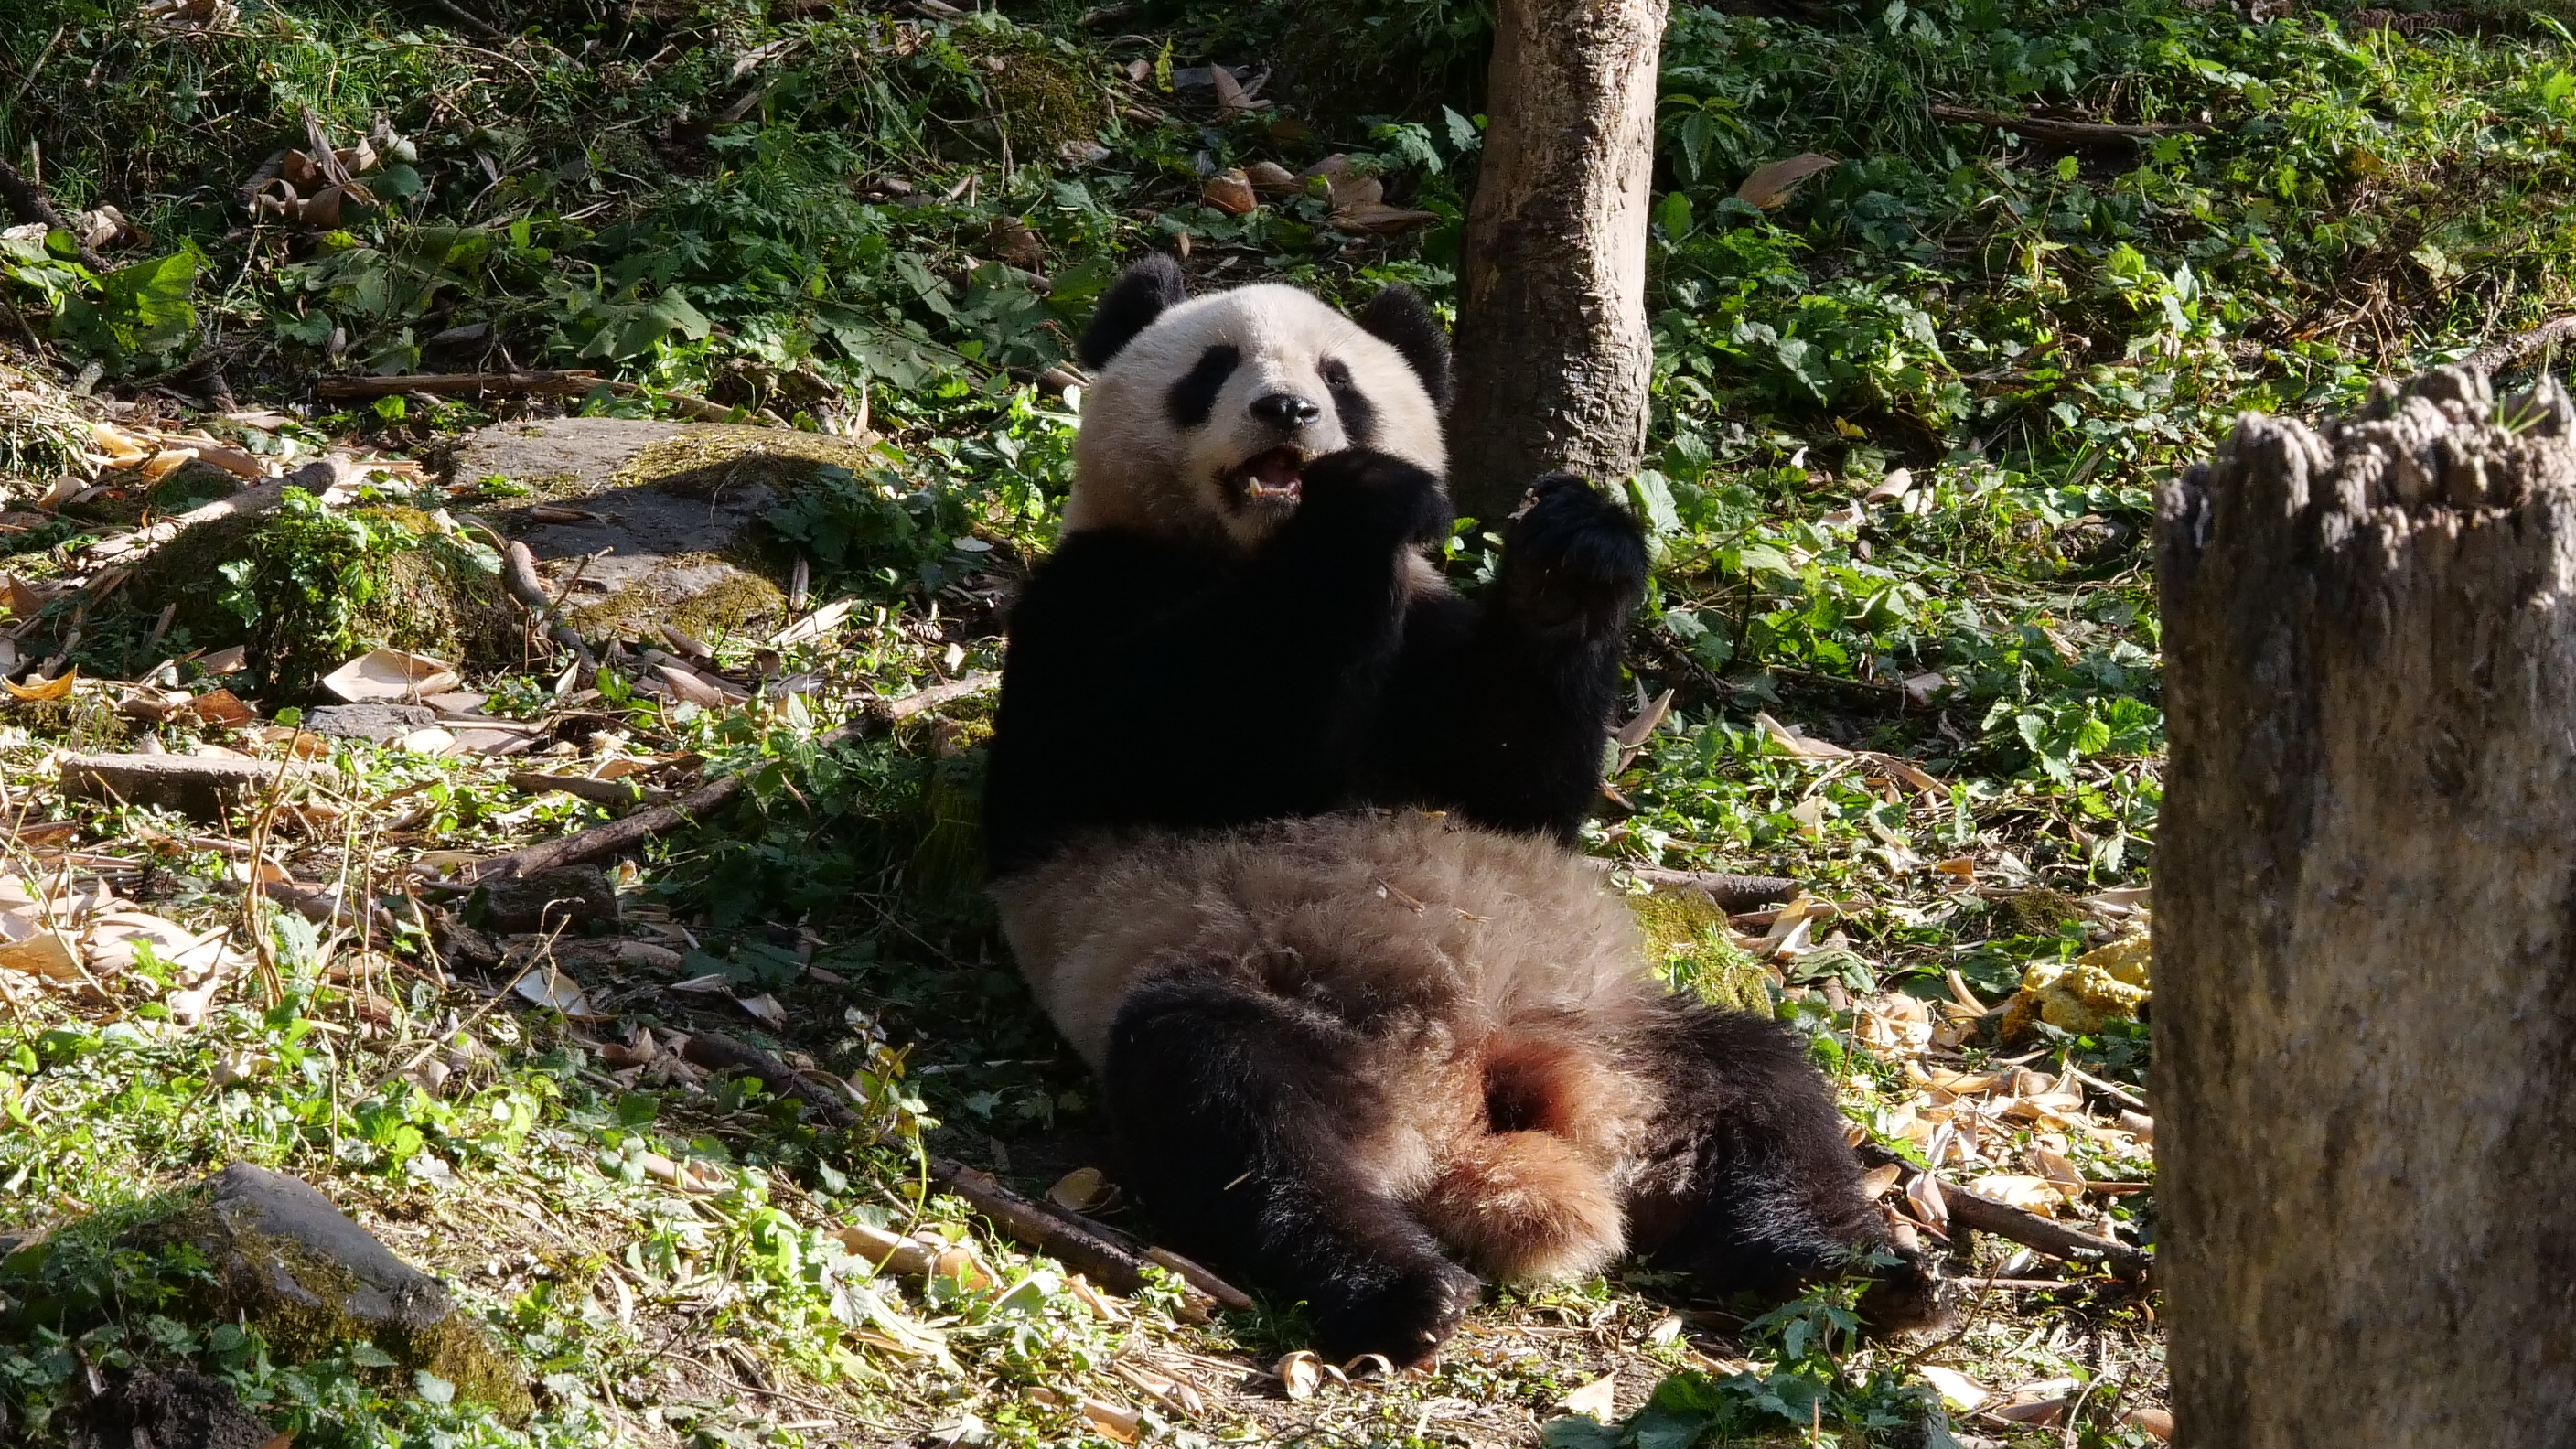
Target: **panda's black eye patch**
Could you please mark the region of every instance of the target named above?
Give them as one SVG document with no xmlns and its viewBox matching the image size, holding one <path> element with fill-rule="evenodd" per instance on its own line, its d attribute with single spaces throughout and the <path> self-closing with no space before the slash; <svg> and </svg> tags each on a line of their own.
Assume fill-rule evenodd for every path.
<svg viewBox="0 0 2576 1449">
<path fill-rule="evenodd" d="M 1322 361 L 1319 371 L 1341 422 L 1346 439 L 1352 447 L 1367 447 L 1374 441 L 1378 416 L 1376 407 L 1358 387 L 1347 364 L 1338 358 Z"/>
<path fill-rule="evenodd" d="M 1210 417 L 1219 393 L 1241 361 L 1240 349 L 1228 344 L 1217 344 L 1206 349 L 1188 373 L 1172 384 L 1166 396 L 1166 408 L 1175 423 L 1183 428 L 1194 428 L 1204 425 Z"/>
</svg>

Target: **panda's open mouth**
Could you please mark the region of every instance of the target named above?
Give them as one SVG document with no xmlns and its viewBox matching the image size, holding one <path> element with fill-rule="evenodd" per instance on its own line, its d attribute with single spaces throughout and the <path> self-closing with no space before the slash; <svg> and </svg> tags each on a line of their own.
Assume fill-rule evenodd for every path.
<svg viewBox="0 0 2576 1449">
<path fill-rule="evenodd" d="M 1229 481 L 1246 501 L 1284 500 L 1293 502 L 1301 496 L 1304 453 L 1295 447 L 1283 446 L 1265 451 L 1247 460 L 1229 475 Z"/>
</svg>

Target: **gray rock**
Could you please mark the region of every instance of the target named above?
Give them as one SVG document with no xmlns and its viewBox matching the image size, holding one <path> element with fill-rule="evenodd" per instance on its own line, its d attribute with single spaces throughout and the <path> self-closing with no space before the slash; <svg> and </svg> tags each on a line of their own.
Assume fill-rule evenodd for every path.
<svg viewBox="0 0 2576 1449">
<path fill-rule="evenodd" d="M 615 888 L 604 870 L 588 866 L 565 866 L 489 881 L 477 887 L 467 903 L 467 917 L 488 931 L 507 934 L 565 929 L 579 931 L 596 924 L 615 924 L 621 917 Z"/>
<path fill-rule="evenodd" d="M 315 733 L 335 737 L 361 739 L 381 744 L 396 741 L 417 730 L 434 725 L 439 715 L 431 706 L 380 703 L 319 706 L 304 712 L 304 726 Z"/>
<path fill-rule="evenodd" d="M 548 589 L 564 594 L 563 617 L 590 635 L 651 639 L 660 621 L 709 640 L 782 615 L 787 562 L 757 528 L 775 505 L 826 465 L 865 469 L 878 460 L 858 441 L 787 429 L 601 418 L 562 418 L 491 426 L 462 438 L 449 455 L 446 474 L 451 485 L 499 477 L 528 490 L 530 495 L 476 510 L 503 532 L 529 546 Z"/>
<path fill-rule="evenodd" d="M 115 755 L 68 755 L 61 761 L 61 787 L 67 795 L 77 798 L 168 808 L 200 820 L 221 821 L 226 813 L 257 804 L 283 779 L 290 784 L 312 773 L 311 765 L 300 762 L 285 764 L 220 756 L 119 754 Z"/>
<path fill-rule="evenodd" d="M 243 1316 L 259 1328 L 281 1362 L 304 1362 L 352 1339 L 365 1339 L 397 1361 L 397 1384 L 409 1388 L 414 1370 L 425 1370 L 455 1386 L 458 1392 L 519 1416 L 533 1408 L 522 1375 L 438 1280 L 401 1260 L 317 1190 L 294 1177 L 236 1162 L 206 1181 L 200 1202 L 137 1231 L 152 1246 L 186 1243 L 207 1256 L 214 1278 L 198 1308 L 223 1317 Z"/>
</svg>

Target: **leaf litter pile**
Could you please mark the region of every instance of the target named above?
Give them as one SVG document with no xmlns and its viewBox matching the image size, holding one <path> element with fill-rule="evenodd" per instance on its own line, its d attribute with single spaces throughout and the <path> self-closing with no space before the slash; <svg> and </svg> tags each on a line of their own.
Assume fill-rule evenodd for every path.
<svg viewBox="0 0 2576 1449">
<path fill-rule="evenodd" d="M 1765 17 L 1677 4 L 1664 46 L 1651 280 L 1657 360 L 1649 466 L 1626 485 L 1659 556 L 1590 849 L 1674 986 L 1794 1022 L 1831 1076 L 1890 1221 L 1945 1260 L 1959 1312 L 1942 1333 L 1867 1343 L 1839 1282 L 1784 1305 L 1703 1302 L 1647 1272 L 1490 1297 L 1428 1371 L 1317 1359 L 1299 1313 L 1170 1254 L 1117 1182 L 1090 1085 L 1025 997 L 976 890 L 976 789 L 1008 594 L 1052 537 L 1084 381 L 1069 344 L 1120 262 L 1159 247 L 1211 287 L 1275 277 L 1351 301 L 1400 280 L 1446 306 L 1479 149 L 1482 22 L 1470 9 L 1323 4 L 839 8 L 440 3 L 368 22 L 318 4 L 33 0 L 0 24 L 0 133 L 13 157 L 0 300 L 0 1440 L 88 1444 L 157 1394 L 201 1397 L 283 1445 L 1327 1443 L 2143 1446 L 2163 1440 L 2146 963 L 2161 740 L 2156 627 L 2142 549 L 2156 472 L 2205 453 L 2238 408 L 2336 408 L 2382 373 L 2471 352 L 2520 366 L 2576 296 L 2567 156 L 2576 55 L 2546 16 L 2020 1 Z M 289 1172 L 448 1289 L 532 1405 L 400 1342 L 209 1308 L 222 1264 L 164 1233 L 227 1161 Z M 1446 561 L 1464 589 L 1490 577 L 1492 537 L 1463 524 Z"/>
</svg>

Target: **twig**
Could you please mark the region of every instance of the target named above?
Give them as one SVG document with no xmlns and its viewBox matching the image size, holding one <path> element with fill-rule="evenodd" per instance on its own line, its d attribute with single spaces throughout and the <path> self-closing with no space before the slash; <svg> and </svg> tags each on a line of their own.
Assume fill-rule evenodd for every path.
<svg viewBox="0 0 2576 1449">
<path fill-rule="evenodd" d="M 1598 867 L 1623 871 L 1658 890 L 1699 890 L 1710 896 L 1720 908 L 1731 912 L 1790 899 L 1799 886 L 1794 879 L 1718 872 L 1688 871 L 1596 859 Z"/>
<path fill-rule="evenodd" d="M 2511 370 L 2576 339 L 2576 313 L 2552 319 L 2538 326 L 2478 349 L 2455 365 L 2475 369 L 2490 375 Z"/>
<path fill-rule="evenodd" d="M 620 396 L 658 398 L 680 414 L 696 421 L 731 422 L 742 410 L 685 394 L 651 391 L 631 381 L 603 378 L 589 370 L 527 370 L 332 378 L 315 381 L 313 395 L 324 400 L 365 401 L 411 392 L 436 396 L 461 395 L 522 394 L 544 396 L 580 396 L 602 387 Z"/>
<path fill-rule="evenodd" d="M 0 157 L 0 200 L 5 200 L 11 213 L 22 223 L 42 224 L 50 230 L 62 230 L 73 234 L 77 258 L 84 266 L 102 275 L 114 269 L 60 216 L 40 186 L 28 179 L 4 157 Z"/>
<path fill-rule="evenodd" d="M 2204 122 L 2160 123 L 2133 125 L 2078 121 L 2010 114 L 1937 103 L 1928 107 L 1932 120 L 1950 124 L 1966 124 L 2011 131 L 2031 140 L 2081 146 L 2106 144 L 2118 141 L 2149 141 L 2176 135 L 2213 135 L 2224 129 L 2216 124 Z"/>
<path fill-rule="evenodd" d="M 988 1174 L 940 1156 L 928 1158 L 928 1179 L 965 1200 L 1014 1239 L 1045 1252 L 1115 1291 L 1132 1294 L 1146 1286 L 1145 1267 L 1158 1263 L 1181 1275 L 1198 1297 L 1228 1309 L 1251 1308 L 1250 1297 L 1201 1266 L 1158 1249 L 1137 1255 L 1086 1225 L 1016 1193 Z M 828 1125 L 845 1130 L 859 1128 L 863 1121 L 849 1105 L 811 1084 L 779 1057 L 721 1033 L 691 1032 L 681 1050 L 685 1059 L 710 1070 L 744 1072 L 759 1077 L 770 1090 L 810 1106 Z"/>
<path fill-rule="evenodd" d="M 475 871 L 477 878 L 487 880 L 605 858 L 636 847 L 648 839 L 678 828 L 730 802 L 742 789 L 746 777 L 737 773 L 719 778 L 673 801 L 574 834 L 538 843 L 484 862 Z M 897 700 L 869 705 L 867 719 L 826 733 L 816 743 L 826 748 L 857 736 L 870 728 L 906 719 L 960 699 L 990 691 L 1000 683 L 998 674 L 984 673 L 934 686 Z"/>
<path fill-rule="evenodd" d="M 138 530 L 101 539 L 80 552 L 83 564 L 115 563 L 129 566 L 189 528 L 227 518 L 263 513 L 280 505 L 288 488 L 300 488 L 318 494 L 350 476 L 349 460 L 334 456 L 308 463 L 291 473 Z"/>
<path fill-rule="evenodd" d="M 1990 1233 L 2045 1253 L 2070 1260 L 2104 1262 L 2123 1278 L 2143 1276 L 2153 1264 L 2153 1255 L 2131 1245 L 2069 1228 L 2055 1221 L 1982 1196 L 1944 1181 L 1939 1187 L 1953 1224 Z"/>
</svg>

